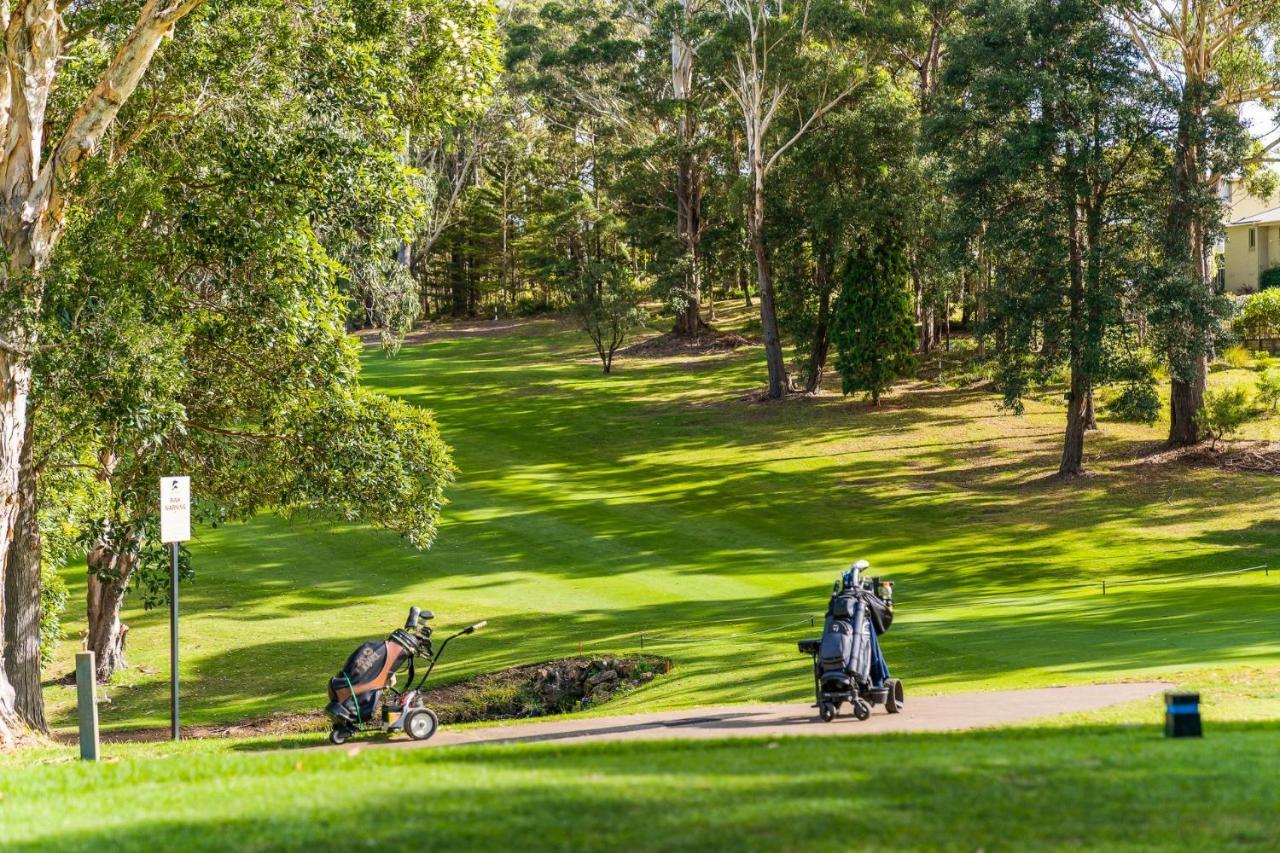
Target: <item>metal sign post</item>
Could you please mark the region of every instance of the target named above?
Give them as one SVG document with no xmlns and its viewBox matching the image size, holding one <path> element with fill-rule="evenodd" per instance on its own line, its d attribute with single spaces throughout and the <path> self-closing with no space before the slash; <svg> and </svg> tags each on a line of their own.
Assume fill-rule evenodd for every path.
<svg viewBox="0 0 1280 853">
<path fill-rule="evenodd" d="M 170 633 L 171 671 L 171 738 L 175 741 L 180 740 L 179 705 L 179 551 L 180 543 L 190 539 L 190 482 L 188 477 L 164 477 L 160 482 L 160 506 L 161 540 L 170 546 L 171 566 Z"/>
</svg>

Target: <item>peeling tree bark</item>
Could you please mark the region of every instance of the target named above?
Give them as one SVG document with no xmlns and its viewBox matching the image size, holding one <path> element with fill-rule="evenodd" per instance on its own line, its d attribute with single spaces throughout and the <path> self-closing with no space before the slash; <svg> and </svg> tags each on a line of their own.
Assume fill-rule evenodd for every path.
<svg viewBox="0 0 1280 853">
<path fill-rule="evenodd" d="M 746 146 L 747 168 L 751 189 L 747 218 L 750 241 L 756 265 L 761 323 L 767 364 L 769 399 L 779 399 L 792 390 L 779 336 L 775 296 L 765 231 L 765 178 L 782 155 L 809 132 L 813 125 L 846 100 L 858 86 L 857 79 L 838 91 L 825 91 L 817 107 L 807 114 L 790 137 L 766 150 L 773 121 L 789 94 L 791 87 L 774 78 L 769 70 L 771 51 L 777 42 L 766 35 L 770 20 L 782 14 L 782 10 L 766 0 L 722 0 L 726 13 L 740 20 L 745 29 L 745 39 L 734 56 L 735 77 L 723 81 L 740 111 Z M 803 21 L 798 34 L 802 40 L 808 35 L 809 5 L 805 2 L 796 4 L 797 19 Z"/>
<path fill-rule="evenodd" d="M 835 259 L 829 245 L 815 259 L 814 278 L 819 300 L 817 316 L 806 375 L 805 391 L 811 394 L 816 393 L 821 389 L 830 347 L 830 306 L 832 287 L 832 267 Z"/>
<path fill-rule="evenodd" d="M 761 164 L 753 162 L 751 167 L 753 176 L 752 208 L 748 222 L 752 248 L 756 263 L 762 333 L 766 356 L 768 379 L 767 398 L 780 399 L 791 390 L 790 380 L 786 367 L 780 338 L 769 254 L 764 237 L 765 217 L 764 172 Z"/>
<path fill-rule="evenodd" d="M 46 107 L 55 82 L 64 28 L 57 0 L 34 0 L 14 5 L 0 1 L 0 20 L 5 32 L 5 62 L 0 64 L 0 133 L 3 139 L 3 160 L 0 164 L 0 235 L 6 259 L 0 270 L 0 291 L 8 293 L 14 307 L 0 317 L 0 589 L 6 590 L 4 608 L 29 613 L 33 598 L 38 608 L 38 584 L 9 584 L 6 577 L 13 566 L 13 544 L 22 502 L 19 471 L 27 434 L 27 405 L 32 381 L 31 358 L 38 346 L 35 319 L 39 314 L 42 295 L 41 276 L 62 229 L 68 190 L 82 165 L 94 155 L 122 105 L 132 94 L 163 39 L 171 35 L 176 23 L 200 4 L 201 0 L 147 1 L 117 51 L 44 159 Z M 0 745 L 8 744 L 23 724 L 15 706 L 15 695 L 6 667 L 0 666 Z M 1 666 L 10 656 L 6 649 L 0 660 Z"/>
<path fill-rule="evenodd" d="M 39 731 L 47 731 L 40 678 L 40 580 L 42 542 L 38 521 L 38 476 L 33 464 L 32 421 L 29 417 L 20 458 L 18 511 L 3 590 L 6 605 L 3 610 L 4 652 L 3 664 L 14 688 L 14 710 L 25 725 Z"/>
<path fill-rule="evenodd" d="M 1194 200 L 1196 195 L 1213 193 L 1222 175 L 1209 165 L 1207 153 L 1199 148 L 1203 125 L 1212 108 L 1238 110 L 1244 103 L 1264 101 L 1280 92 L 1280 76 L 1274 63 L 1260 69 L 1240 62 L 1241 46 L 1251 43 L 1256 47 L 1267 43 L 1267 30 L 1274 25 L 1275 5 L 1270 2 L 1233 2 L 1229 0 L 1185 0 L 1180 4 L 1138 3 L 1119 12 L 1132 40 L 1149 67 L 1153 78 L 1180 102 L 1170 198 L 1170 215 L 1166 227 L 1166 257 L 1199 288 L 1212 288 L 1210 247 L 1207 238 L 1218 212 L 1209 212 Z M 1171 387 L 1169 443 L 1173 445 L 1192 445 L 1201 438 L 1200 418 L 1207 378 L 1209 335 L 1203 329 L 1187 328 L 1183 333 L 1199 339 L 1186 352 L 1170 353 Z M 1256 164 L 1265 160 L 1264 153 L 1248 159 Z M 1232 66 L 1233 73 L 1224 73 L 1224 66 Z"/>
<path fill-rule="evenodd" d="M 1083 474 L 1084 442 L 1091 396 L 1091 385 L 1083 364 L 1082 340 L 1085 336 L 1082 326 L 1085 320 L 1085 279 L 1079 219 L 1079 208 L 1069 185 L 1066 203 L 1068 218 L 1068 242 L 1070 274 L 1069 306 L 1070 320 L 1069 338 L 1070 364 L 1070 390 L 1063 450 L 1059 471 L 1059 475 L 1070 476 Z"/>
</svg>

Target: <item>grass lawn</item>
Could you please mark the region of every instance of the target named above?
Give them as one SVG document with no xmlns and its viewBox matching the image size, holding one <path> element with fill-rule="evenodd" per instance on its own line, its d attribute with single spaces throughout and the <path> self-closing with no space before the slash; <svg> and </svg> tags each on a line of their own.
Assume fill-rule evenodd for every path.
<svg viewBox="0 0 1280 853">
<path fill-rule="evenodd" d="M 1280 748 L 1280 728 L 1273 722 L 1217 727 L 1203 741 L 1167 741 L 1154 729 L 1078 724 L 966 734 L 612 744 L 252 752 L 259 744 L 241 742 L 231 749 L 192 743 L 184 754 L 92 765 L 67 761 L 0 776 L 0 838 L 10 850 L 364 849 L 394 845 L 410 849 L 572 849 L 576 850 L 847 849 L 893 846 L 911 849 L 1010 850 L 1055 846 L 1095 849 L 1275 849 L 1280 843 L 1275 757 Z"/>
<path fill-rule="evenodd" d="M 763 356 L 756 348 L 723 355 L 617 360 L 615 376 L 602 376 L 584 336 L 538 320 L 495 334 L 450 337 L 405 347 L 395 359 L 369 351 L 364 373 L 374 387 L 435 410 L 461 470 L 434 549 L 419 554 L 393 536 L 352 524 L 270 518 L 198 532 L 192 548 L 198 580 L 183 590 L 183 721 L 210 724 L 322 707 L 324 683 L 356 644 L 397 627 L 411 603 L 434 609 L 443 628 L 488 618 L 489 628 L 454 645 L 439 672 L 445 679 L 577 653 L 640 649 L 671 656 L 673 673 L 607 706 L 610 712 L 716 703 L 801 700 L 809 694 L 808 661 L 794 651 L 838 571 L 859 556 L 896 581 L 900 618 L 884 643 L 890 663 L 912 691 L 935 692 L 1127 678 L 1280 665 L 1280 570 L 1182 581 L 1183 574 L 1219 572 L 1269 562 L 1280 569 L 1280 478 L 1177 465 L 1144 465 L 1136 458 L 1162 438 L 1164 429 L 1106 423 L 1087 445 L 1095 476 L 1071 484 L 1054 480 L 1063 418 L 1061 405 L 1032 401 L 1022 417 L 1000 412 L 991 393 L 922 380 L 901 385 L 879 408 L 837 394 L 770 405 L 743 398 L 762 386 Z M 162 727 L 167 716 L 167 612 L 128 610 L 130 662 L 101 711 L 104 728 Z M 497 759 L 414 756 L 377 760 L 431 764 L 429 775 L 489 785 Z M 819 834 L 828 808 L 799 794 L 821 774 L 794 783 L 751 772 L 743 785 L 784 786 Z M 57 725 L 72 721 L 74 690 L 51 684 L 46 691 Z M 77 636 L 84 581 L 73 572 L 69 634 Z M 555 750 L 509 753 L 550 772 Z M 67 672 L 76 641 L 67 641 L 52 674 Z M 696 776 L 674 769 L 653 795 Z M 1257 436 L 1280 435 L 1280 420 L 1251 426 Z M 465 796 L 432 808 L 473 808 Z M 621 767 L 627 752 L 598 752 Z M 898 796 L 893 787 L 867 796 Z M 841 820 L 875 820 L 862 812 Z"/>
</svg>

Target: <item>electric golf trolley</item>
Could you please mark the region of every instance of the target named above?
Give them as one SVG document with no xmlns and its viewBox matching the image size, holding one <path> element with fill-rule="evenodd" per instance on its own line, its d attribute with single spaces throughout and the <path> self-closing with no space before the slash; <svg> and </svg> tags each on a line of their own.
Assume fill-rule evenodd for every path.
<svg viewBox="0 0 1280 853">
<path fill-rule="evenodd" d="M 354 733 L 362 731 L 403 731 L 416 740 L 427 740 L 437 731 L 438 720 L 434 712 L 424 705 L 423 686 L 451 640 L 474 632 L 485 625 L 485 620 L 469 626 L 445 639 L 436 650 L 431 642 L 432 629 L 425 623 L 435 615 L 430 611 L 411 606 L 405 628 L 395 630 L 385 641 L 364 643 L 353 652 L 340 672 L 329 681 L 328 692 L 330 701 L 324 710 L 333 722 L 329 738 L 331 743 L 342 744 Z M 396 688 L 396 673 L 407 665 L 408 672 L 404 691 Z M 419 657 L 428 662 L 427 668 L 416 681 L 416 662 Z"/>
<path fill-rule="evenodd" d="M 902 683 L 891 676 L 879 646 L 878 637 L 887 631 L 893 620 L 893 583 L 879 578 L 864 581 L 861 576 L 871 566 L 866 560 L 859 560 L 837 581 L 829 603 L 822 638 L 799 640 L 799 652 L 812 656 L 816 703 L 820 717 L 825 722 L 833 721 L 844 703 L 851 704 L 855 718 L 861 721 L 870 717 L 873 705 L 882 704 L 890 714 L 900 713 L 905 705 Z"/>
</svg>

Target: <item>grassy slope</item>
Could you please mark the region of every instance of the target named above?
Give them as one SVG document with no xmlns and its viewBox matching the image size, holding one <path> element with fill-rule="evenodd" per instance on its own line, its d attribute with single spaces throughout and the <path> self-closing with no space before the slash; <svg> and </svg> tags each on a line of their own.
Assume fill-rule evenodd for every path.
<svg viewBox="0 0 1280 853">
<path fill-rule="evenodd" d="M 447 678 L 577 652 L 638 648 L 638 634 L 707 638 L 705 643 L 656 645 L 674 659 L 673 674 L 610 707 L 616 709 L 804 698 L 808 692 L 807 661 L 794 652 L 794 639 L 812 632 L 795 624 L 754 638 L 714 639 L 794 623 L 822 608 L 830 579 L 853 558 L 866 557 L 899 584 L 900 620 L 884 643 L 891 664 L 915 691 L 938 691 L 1130 677 L 1137 673 L 1275 664 L 1280 657 L 1280 573 L 1114 588 L 1103 599 L 1095 582 L 1226 570 L 1275 560 L 1280 528 L 1275 512 L 1280 480 L 1200 469 L 1135 465 L 1132 458 L 1159 438 L 1162 429 L 1106 424 L 1089 448 L 1098 476 L 1073 484 L 1047 480 L 1057 461 L 1062 409 L 1034 402 L 1022 418 L 999 413 L 990 394 L 913 382 L 877 409 L 837 396 L 767 406 L 741 399 L 758 386 L 764 368 L 759 352 L 657 361 L 619 360 L 617 376 L 601 377 L 581 337 L 538 322 L 505 336 L 447 339 L 405 348 L 395 360 L 370 352 L 365 375 L 374 386 L 436 411 L 462 471 L 436 547 L 425 555 L 406 548 L 393 536 L 345 524 L 260 521 L 200 532 L 193 548 L 199 581 L 184 591 L 184 720 L 207 723 L 319 707 L 325 680 L 355 644 L 393 628 L 411 603 L 433 608 L 444 627 L 488 617 L 489 629 L 456 645 Z M 129 612 L 132 663 L 101 715 L 107 727 L 159 726 L 167 715 L 167 614 Z M 73 691 L 51 685 L 48 694 L 60 722 L 67 722 Z"/>
</svg>

